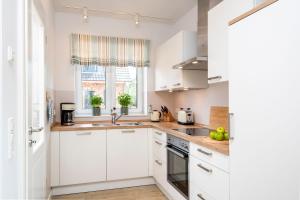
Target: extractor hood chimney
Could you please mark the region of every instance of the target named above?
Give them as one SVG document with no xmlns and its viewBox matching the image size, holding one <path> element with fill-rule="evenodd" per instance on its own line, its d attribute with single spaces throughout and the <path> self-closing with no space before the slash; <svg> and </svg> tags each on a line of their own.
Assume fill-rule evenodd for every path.
<svg viewBox="0 0 300 200">
<path fill-rule="evenodd" d="M 208 13 L 210 5 L 210 0 L 198 0 L 198 22 L 197 41 L 198 39 L 197 46 L 197 57 L 194 57 L 181 63 L 172 67 L 175 69 L 192 70 L 202 70 L 206 71 L 207 70 L 208 62 L 207 64 L 208 58 L 207 59 L 208 51 Z"/>
</svg>

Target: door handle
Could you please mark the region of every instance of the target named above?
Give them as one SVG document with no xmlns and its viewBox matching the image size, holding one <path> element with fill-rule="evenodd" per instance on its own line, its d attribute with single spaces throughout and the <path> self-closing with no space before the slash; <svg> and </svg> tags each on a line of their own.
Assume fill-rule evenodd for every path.
<svg viewBox="0 0 300 200">
<path fill-rule="evenodd" d="M 44 128 L 45 127 L 34 128 L 30 127 L 29 130 L 29 135 L 32 135 L 32 133 L 37 132 L 41 132 Z"/>
<path fill-rule="evenodd" d="M 173 148 L 167 147 L 167 149 L 178 156 L 182 158 L 185 158 L 185 155 L 180 153 L 175 150 L 171 149 Z"/>
<path fill-rule="evenodd" d="M 123 130 L 122 133 L 135 133 L 135 130 Z"/>
<path fill-rule="evenodd" d="M 212 173 L 212 169 L 209 169 L 205 167 L 201 164 L 197 164 L 198 167 L 209 173 Z"/>
<path fill-rule="evenodd" d="M 209 77 L 208 79 L 209 81 L 212 80 L 218 79 L 222 79 L 222 76 L 217 76 L 213 77 Z"/>
<path fill-rule="evenodd" d="M 75 135 L 79 136 L 90 135 L 93 133 L 89 132 L 84 132 L 86 133 L 78 133 Z"/>
<path fill-rule="evenodd" d="M 155 141 L 155 143 L 161 146 L 163 144 L 157 141 Z"/>
<path fill-rule="evenodd" d="M 203 194 L 197 194 L 198 197 L 202 200 L 207 200 L 201 195 Z"/>
<path fill-rule="evenodd" d="M 154 132 L 158 135 L 162 135 L 162 133 L 156 131 Z"/>
<path fill-rule="evenodd" d="M 208 156 L 212 156 L 213 154 L 211 152 L 207 152 L 199 148 L 198 147 L 197 151 Z"/>
<path fill-rule="evenodd" d="M 228 123 L 229 137 L 230 140 L 234 140 L 234 133 L 233 135 L 234 131 L 231 131 L 232 123 L 232 118 L 234 117 L 234 113 L 229 113 L 228 120 L 229 118 Z"/>
<path fill-rule="evenodd" d="M 155 164 L 156 163 L 161 166 L 162 164 L 162 162 L 160 162 L 157 160 L 155 160 Z"/>
</svg>

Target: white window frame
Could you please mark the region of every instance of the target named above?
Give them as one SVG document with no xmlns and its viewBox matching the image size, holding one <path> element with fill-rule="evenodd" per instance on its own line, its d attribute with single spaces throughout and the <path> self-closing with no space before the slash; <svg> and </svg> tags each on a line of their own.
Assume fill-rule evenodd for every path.
<svg viewBox="0 0 300 200">
<path fill-rule="evenodd" d="M 137 108 L 129 108 L 129 115 L 141 115 L 145 114 L 146 109 L 147 83 L 147 68 L 137 68 Z M 110 114 L 112 108 L 117 106 L 115 104 L 117 98 L 115 90 L 116 86 L 115 87 L 116 79 L 116 72 L 115 67 L 106 67 L 105 74 L 106 79 L 105 80 L 106 93 L 105 95 L 106 97 L 105 104 L 106 102 L 105 109 L 102 108 L 101 111 L 102 115 L 106 115 Z M 76 103 L 78 105 L 76 111 L 76 116 L 92 116 L 92 109 L 82 109 L 82 96 L 81 73 L 81 65 L 76 65 L 75 79 Z"/>
</svg>

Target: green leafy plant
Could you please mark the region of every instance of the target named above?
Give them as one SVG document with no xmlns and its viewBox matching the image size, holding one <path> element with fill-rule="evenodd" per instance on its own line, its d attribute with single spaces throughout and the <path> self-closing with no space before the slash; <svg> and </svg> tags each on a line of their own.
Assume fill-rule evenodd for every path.
<svg viewBox="0 0 300 200">
<path fill-rule="evenodd" d="M 122 94 L 118 96 L 118 100 L 119 104 L 123 107 L 128 107 L 131 103 L 132 105 L 132 98 L 129 94 L 123 93 L 125 94 Z"/>
<path fill-rule="evenodd" d="M 100 107 L 103 102 L 103 101 L 102 97 L 98 96 L 99 95 L 95 95 L 90 98 L 90 103 L 92 107 Z"/>
</svg>

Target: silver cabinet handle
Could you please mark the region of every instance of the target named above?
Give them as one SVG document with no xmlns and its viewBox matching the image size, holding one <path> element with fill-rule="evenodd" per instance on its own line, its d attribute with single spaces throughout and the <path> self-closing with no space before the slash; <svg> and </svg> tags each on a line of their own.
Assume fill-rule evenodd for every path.
<svg viewBox="0 0 300 200">
<path fill-rule="evenodd" d="M 157 160 L 155 160 L 155 164 L 156 163 L 161 166 L 162 164 L 163 163 Z"/>
<path fill-rule="evenodd" d="M 208 80 L 222 79 L 222 76 L 216 76 L 214 77 L 209 77 Z"/>
<path fill-rule="evenodd" d="M 213 154 L 211 152 L 207 152 L 199 148 L 198 147 L 197 151 L 208 156 L 212 156 Z"/>
<path fill-rule="evenodd" d="M 135 130 L 122 130 L 122 133 L 126 134 L 127 133 L 135 133 Z"/>
<path fill-rule="evenodd" d="M 83 133 L 78 133 L 75 135 L 80 136 L 91 135 L 93 133 L 89 132 L 85 132 Z"/>
<path fill-rule="evenodd" d="M 163 144 L 157 141 L 155 141 L 155 143 L 161 146 Z"/>
<path fill-rule="evenodd" d="M 45 127 L 34 128 L 30 127 L 29 130 L 29 134 L 32 135 L 32 133 L 36 132 L 40 132 L 45 129 L 43 128 Z"/>
<path fill-rule="evenodd" d="M 201 195 L 203 194 L 197 194 L 198 197 L 202 200 L 207 200 Z"/>
<path fill-rule="evenodd" d="M 209 169 L 200 164 L 197 164 L 198 167 L 209 173 L 212 173 L 212 169 Z"/>
<path fill-rule="evenodd" d="M 173 86 L 180 86 L 182 84 L 180 83 L 177 83 L 173 84 Z"/>
<path fill-rule="evenodd" d="M 154 132 L 158 135 L 162 135 L 162 133 L 156 131 Z"/>
<path fill-rule="evenodd" d="M 171 148 L 167 147 L 167 150 L 171 151 L 173 153 L 182 158 L 184 158 L 186 157 L 182 154 L 176 151 Z"/>
<path fill-rule="evenodd" d="M 234 113 L 229 113 L 228 118 L 229 119 L 228 122 L 229 138 L 230 140 L 234 140 L 234 136 L 233 132 L 231 128 L 232 126 L 232 118 L 234 117 Z"/>
</svg>

